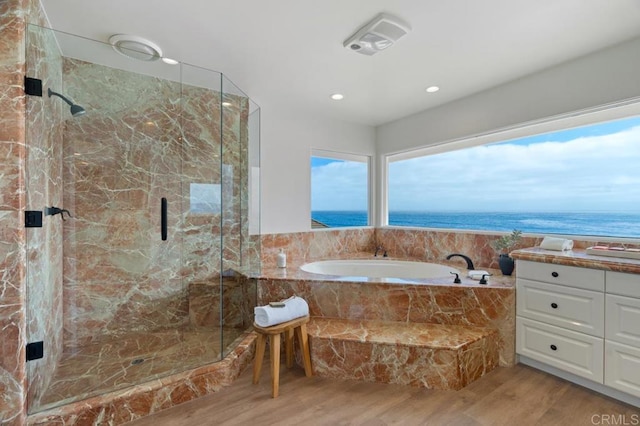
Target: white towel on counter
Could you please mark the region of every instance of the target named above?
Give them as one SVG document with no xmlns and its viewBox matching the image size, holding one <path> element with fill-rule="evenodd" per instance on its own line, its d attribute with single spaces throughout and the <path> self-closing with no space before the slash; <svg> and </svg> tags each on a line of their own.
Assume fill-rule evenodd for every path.
<svg viewBox="0 0 640 426">
<path fill-rule="evenodd" d="M 307 302 L 303 299 L 297 296 L 293 296 L 282 301 L 286 305 L 283 307 L 272 307 L 268 305 L 255 307 L 254 310 L 255 322 L 258 326 L 267 327 L 278 324 L 309 315 L 309 308 Z"/>
<path fill-rule="evenodd" d="M 474 280 L 481 280 L 482 276 L 486 275 L 485 279 L 488 279 L 490 274 L 488 271 L 482 270 L 469 270 L 468 274 L 469 278 L 470 278 Z"/>
<path fill-rule="evenodd" d="M 565 251 L 572 250 L 573 246 L 573 240 L 566 239 L 546 236 L 540 244 L 540 248 L 548 250 L 561 251 Z"/>
</svg>

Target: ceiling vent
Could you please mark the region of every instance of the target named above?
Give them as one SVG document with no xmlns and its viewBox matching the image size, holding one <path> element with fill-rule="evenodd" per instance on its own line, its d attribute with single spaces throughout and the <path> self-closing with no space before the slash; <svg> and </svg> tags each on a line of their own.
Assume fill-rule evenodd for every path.
<svg viewBox="0 0 640 426">
<path fill-rule="evenodd" d="M 408 24 L 398 18 L 392 16 L 387 14 L 381 13 L 346 40 L 344 41 L 343 46 L 348 49 L 364 55 L 371 56 L 391 46 L 398 40 L 411 30 Z"/>
</svg>

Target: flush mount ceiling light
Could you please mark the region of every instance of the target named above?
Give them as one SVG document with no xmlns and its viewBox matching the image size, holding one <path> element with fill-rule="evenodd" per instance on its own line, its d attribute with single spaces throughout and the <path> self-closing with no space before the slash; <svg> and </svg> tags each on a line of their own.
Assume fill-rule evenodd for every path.
<svg viewBox="0 0 640 426">
<path fill-rule="evenodd" d="M 335 93 L 330 96 L 332 100 L 340 100 L 344 99 L 344 95 L 343 95 L 339 93 Z"/>
<path fill-rule="evenodd" d="M 410 26 L 405 22 L 398 18 L 387 14 L 379 14 L 354 34 L 344 41 L 343 46 L 348 49 L 364 55 L 371 56 L 391 46 L 398 40 L 411 30 Z"/>
<path fill-rule="evenodd" d="M 109 37 L 109 42 L 117 53 L 133 59 L 149 62 L 155 61 L 162 58 L 162 51 L 159 46 L 152 42 L 139 36 L 121 34 L 117 34 Z"/>
<path fill-rule="evenodd" d="M 434 93 L 440 90 L 441 89 L 437 86 L 431 86 L 427 88 L 426 87 L 426 92 L 430 93 Z"/>
</svg>

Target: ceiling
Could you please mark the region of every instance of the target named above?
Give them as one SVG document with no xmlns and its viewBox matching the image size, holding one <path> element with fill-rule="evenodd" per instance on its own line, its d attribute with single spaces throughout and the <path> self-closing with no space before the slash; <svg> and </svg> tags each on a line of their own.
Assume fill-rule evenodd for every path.
<svg viewBox="0 0 640 426">
<path fill-rule="evenodd" d="M 113 33 L 136 34 L 160 45 L 166 57 L 222 72 L 264 108 L 282 108 L 375 126 L 464 97 L 615 44 L 640 36 L 640 0 L 391 0 L 186 0 L 182 1 L 132 0 L 91 1 L 81 0 L 41 0 L 54 29 L 106 42 Z M 411 26 L 412 31 L 390 48 L 371 57 L 358 54 L 343 48 L 343 41 L 381 11 L 400 17 Z M 330 95 L 337 92 L 344 94 L 343 101 L 331 101 Z M 424 88 L 437 84 L 442 90 L 429 94 Z"/>
</svg>

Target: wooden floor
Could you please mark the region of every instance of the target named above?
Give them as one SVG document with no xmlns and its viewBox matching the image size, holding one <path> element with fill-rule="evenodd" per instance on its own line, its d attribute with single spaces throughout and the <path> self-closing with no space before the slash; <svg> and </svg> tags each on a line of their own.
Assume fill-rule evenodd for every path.
<svg viewBox="0 0 640 426">
<path fill-rule="evenodd" d="M 512 368 L 498 368 L 460 391 L 442 391 L 404 386 L 318 378 L 306 378 L 302 369 L 296 366 L 290 370 L 283 367 L 280 376 L 280 395 L 276 400 L 270 397 L 269 368 L 264 368 L 259 386 L 251 384 L 251 368 L 247 369 L 233 385 L 219 392 L 161 412 L 128 424 L 132 426 L 195 425 L 446 425 L 545 425 L 640 425 L 640 409 L 625 404 L 526 366 L 519 365 Z"/>
</svg>

